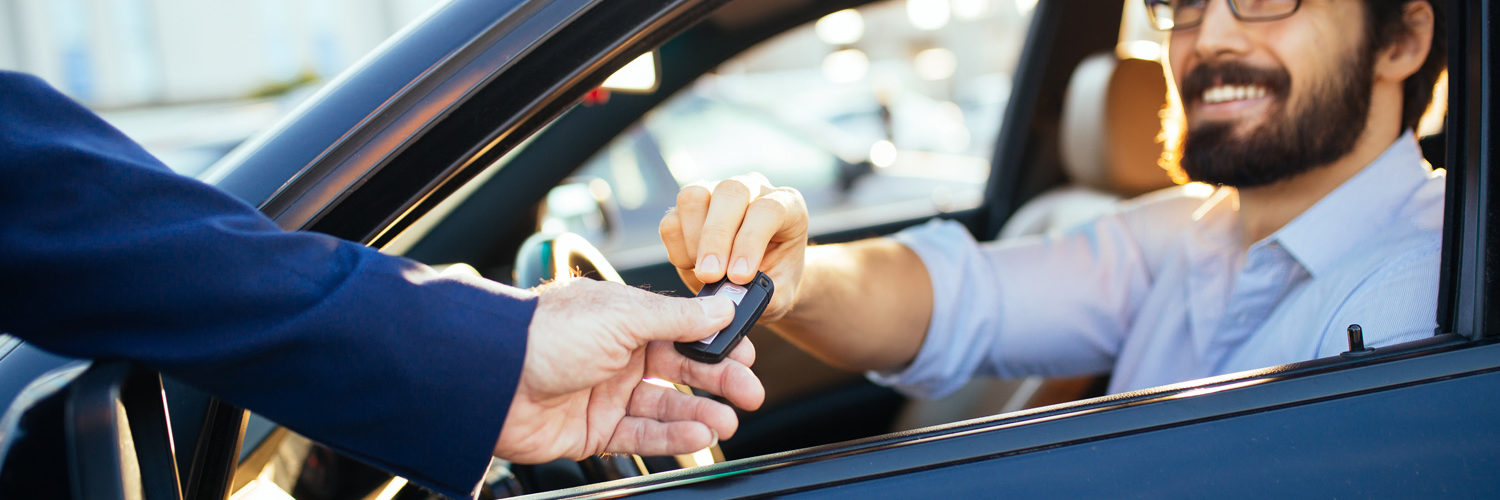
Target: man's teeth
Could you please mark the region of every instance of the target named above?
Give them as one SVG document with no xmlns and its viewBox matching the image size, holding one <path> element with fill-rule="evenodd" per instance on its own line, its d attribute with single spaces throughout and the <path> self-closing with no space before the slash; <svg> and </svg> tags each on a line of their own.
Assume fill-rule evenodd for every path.
<svg viewBox="0 0 1500 500">
<path fill-rule="evenodd" d="M 1215 104 L 1230 101 L 1259 98 L 1265 96 L 1267 92 L 1264 87 L 1253 85 L 1234 86 L 1230 85 L 1219 85 L 1208 89 L 1203 93 L 1202 101 L 1207 104 Z"/>
</svg>

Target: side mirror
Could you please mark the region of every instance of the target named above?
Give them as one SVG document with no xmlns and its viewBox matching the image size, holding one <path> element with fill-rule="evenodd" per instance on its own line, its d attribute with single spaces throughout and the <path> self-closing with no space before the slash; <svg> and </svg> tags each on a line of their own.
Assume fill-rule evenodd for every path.
<svg viewBox="0 0 1500 500">
<path fill-rule="evenodd" d="M 874 173 L 874 165 L 870 160 L 866 159 L 857 162 L 839 161 L 836 176 L 836 182 L 840 195 L 848 195 L 852 190 L 855 183 L 860 179 Z"/>
<path fill-rule="evenodd" d="M 27 497 L 123 500 L 132 499 L 181 499 L 181 493 L 160 376 L 119 361 L 95 362 L 91 365 L 74 364 L 48 373 L 26 388 L 7 412 L 0 435 L 0 493 Z"/>
<path fill-rule="evenodd" d="M 125 499 L 129 498 L 180 499 L 181 495 L 160 375 L 117 361 L 96 363 L 71 385 L 66 408 L 66 428 L 69 444 L 69 465 L 75 499 Z"/>
<path fill-rule="evenodd" d="M 550 190 L 545 198 L 539 229 L 544 232 L 553 233 L 571 232 L 579 235 L 594 245 L 603 247 L 616 236 L 621 225 L 620 210 L 607 182 L 598 178 L 574 179 L 566 181 Z"/>
</svg>

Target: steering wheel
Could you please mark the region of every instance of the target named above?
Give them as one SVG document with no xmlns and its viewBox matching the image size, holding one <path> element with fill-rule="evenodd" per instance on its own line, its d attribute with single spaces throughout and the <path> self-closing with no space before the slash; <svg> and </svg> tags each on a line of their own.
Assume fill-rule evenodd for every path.
<svg viewBox="0 0 1500 500">
<path fill-rule="evenodd" d="M 581 236 L 570 232 L 553 233 L 541 232 L 532 235 L 522 244 L 517 254 L 515 269 L 515 286 L 526 288 L 537 286 L 560 277 L 575 276 L 624 284 L 623 279 L 596 248 Z"/>
<path fill-rule="evenodd" d="M 517 251 L 514 286 L 528 288 L 562 277 L 574 276 L 625 284 L 620 275 L 596 248 L 580 235 L 566 232 L 555 233 L 541 232 L 530 236 Z M 575 463 L 581 470 L 582 479 L 588 482 L 598 482 L 643 475 L 649 472 L 645 462 L 650 461 L 658 472 L 665 469 L 707 465 L 723 460 L 723 453 L 716 444 L 698 452 L 674 457 L 656 457 L 645 459 L 635 455 L 616 454 L 592 457 Z M 574 465 L 573 461 L 561 460 L 535 467 L 565 468 Z M 660 467 L 660 458 L 675 459 L 675 467 Z M 684 385 L 672 384 L 677 390 L 692 395 L 692 389 Z M 564 470 L 561 474 L 572 472 Z"/>
</svg>

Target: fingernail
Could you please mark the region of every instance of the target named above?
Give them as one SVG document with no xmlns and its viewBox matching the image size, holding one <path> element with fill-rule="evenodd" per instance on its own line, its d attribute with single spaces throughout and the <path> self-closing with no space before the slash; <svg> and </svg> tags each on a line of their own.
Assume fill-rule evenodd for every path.
<svg viewBox="0 0 1500 500">
<path fill-rule="evenodd" d="M 707 448 L 710 448 L 719 444 L 719 438 L 718 434 L 716 430 L 710 429 L 712 436 L 712 440 L 710 444 Z"/>
<path fill-rule="evenodd" d="M 732 270 L 733 273 L 741 276 L 749 274 L 750 270 L 747 259 L 742 257 L 736 260 L 733 265 Z"/>
<path fill-rule="evenodd" d="M 719 322 L 730 320 L 734 314 L 734 305 L 728 298 L 715 296 L 708 297 L 698 297 L 696 299 L 704 314 L 712 321 Z"/>
<path fill-rule="evenodd" d="M 718 274 L 721 270 L 721 265 L 717 256 L 710 254 L 703 257 L 697 267 L 699 271 L 710 274 Z"/>
</svg>

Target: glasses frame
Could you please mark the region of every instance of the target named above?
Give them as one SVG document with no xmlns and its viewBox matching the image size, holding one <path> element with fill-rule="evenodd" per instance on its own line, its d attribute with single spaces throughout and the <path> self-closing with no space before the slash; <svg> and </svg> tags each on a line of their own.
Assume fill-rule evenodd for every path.
<svg viewBox="0 0 1500 500">
<path fill-rule="evenodd" d="M 1171 27 L 1163 28 L 1157 16 L 1155 7 L 1159 5 L 1165 5 L 1169 10 L 1171 6 L 1171 0 L 1143 0 L 1153 28 L 1159 31 L 1172 31 L 1192 29 L 1201 25 L 1202 17 L 1189 24 L 1179 24 L 1174 19 Z M 1286 18 L 1296 13 L 1300 8 L 1302 0 L 1295 0 L 1292 9 L 1285 13 L 1267 16 L 1252 16 L 1241 13 L 1238 8 L 1236 0 L 1226 0 L 1233 17 L 1242 22 L 1268 22 Z M 1208 4 L 1215 0 L 1205 0 L 1205 10 Z"/>
</svg>

